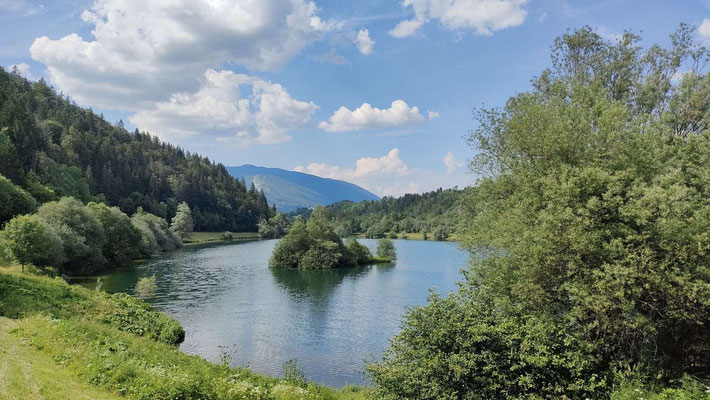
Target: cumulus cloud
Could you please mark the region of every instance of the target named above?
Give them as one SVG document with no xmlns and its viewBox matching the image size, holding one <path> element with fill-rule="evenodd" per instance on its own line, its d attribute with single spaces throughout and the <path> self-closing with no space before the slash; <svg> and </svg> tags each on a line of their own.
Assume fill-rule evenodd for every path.
<svg viewBox="0 0 710 400">
<path fill-rule="evenodd" d="M 464 163 L 463 162 L 456 159 L 452 152 L 453 151 L 448 151 L 443 160 L 446 167 L 447 174 L 451 174 L 462 168 Z"/>
<path fill-rule="evenodd" d="M 710 18 L 705 18 L 700 25 L 697 30 L 698 34 L 703 41 L 706 42 L 710 42 Z"/>
<path fill-rule="evenodd" d="M 445 28 L 451 30 L 472 30 L 475 34 L 490 35 L 495 31 L 522 24 L 526 17 L 527 12 L 523 7 L 528 0 L 402 0 L 403 7 L 412 7 L 415 15 L 413 19 L 401 21 L 388 33 L 393 36 L 400 38 L 413 35 L 426 23 L 431 20 L 437 20 Z"/>
<path fill-rule="evenodd" d="M 428 110 L 428 119 L 431 120 L 438 118 L 440 116 L 438 112 L 434 111 Z"/>
<path fill-rule="evenodd" d="M 30 65 L 26 63 L 18 63 L 20 64 L 15 64 L 9 65 L 7 69 L 8 71 L 12 71 L 16 70 L 19 74 L 27 79 L 32 80 L 36 80 L 36 77 L 32 74 Z"/>
<path fill-rule="evenodd" d="M 137 112 L 129 120 L 140 129 L 153 132 L 164 139 L 174 139 L 208 132 L 218 136 L 217 140 L 223 143 L 235 145 L 244 145 L 252 143 L 270 144 L 283 142 L 290 139 L 286 132 L 304 126 L 318 108 L 315 104 L 294 99 L 281 85 L 265 81 L 248 75 L 225 71 L 208 70 L 205 74 L 200 88 L 194 93 L 181 92 L 172 95 L 168 101 L 158 102 L 151 108 Z M 250 90 L 245 97 L 240 89 L 244 87 Z"/>
<path fill-rule="evenodd" d="M 82 19 L 93 26 L 93 40 L 86 40 L 75 33 L 56 40 L 44 36 L 36 39 L 30 49 L 33 59 L 45 64 L 50 78 L 59 89 L 69 94 L 79 103 L 105 108 L 137 111 L 157 101 L 163 101 L 176 93 L 191 92 L 199 88 L 199 78 L 206 70 L 226 64 L 236 64 L 252 70 L 273 70 L 282 67 L 310 42 L 334 27 L 333 23 L 322 20 L 314 3 L 306 0 L 219 1 L 203 0 L 146 1 L 141 0 L 96 0 L 90 9 L 81 14 Z"/>
<path fill-rule="evenodd" d="M 369 35 L 369 31 L 367 29 L 363 29 L 358 31 L 354 41 L 358 49 L 361 54 L 368 55 L 372 53 L 373 49 L 374 42 Z"/>
<path fill-rule="evenodd" d="M 331 132 L 341 132 L 367 129 L 388 128 L 414 124 L 423 122 L 425 119 L 416 106 L 410 108 L 404 100 L 394 100 L 389 109 L 380 109 L 372 106 L 368 103 L 364 103 L 355 110 L 351 110 L 343 106 L 334 112 L 328 121 L 324 121 L 320 122 L 319 127 L 324 130 Z"/>
<path fill-rule="evenodd" d="M 400 195 L 405 193 L 420 191 L 417 183 L 409 181 L 412 177 L 413 170 L 402 160 L 398 148 L 393 148 L 387 155 L 380 157 L 365 157 L 357 160 L 354 168 L 347 168 L 320 163 L 311 163 L 306 166 L 296 166 L 293 170 L 328 178 L 344 180 L 357 184 L 380 195 Z"/>
</svg>

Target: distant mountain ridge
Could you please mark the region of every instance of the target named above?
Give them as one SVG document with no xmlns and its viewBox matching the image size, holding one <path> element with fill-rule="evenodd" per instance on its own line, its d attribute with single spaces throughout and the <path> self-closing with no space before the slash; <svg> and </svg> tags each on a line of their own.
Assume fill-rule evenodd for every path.
<svg viewBox="0 0 710 400">
<path fill-rule="evenodd" d="M 229 166 L 225 168 L 234 177 L 239 179 L 243 178 L 248 186 L 252 183 L 259 189 L 264 191 L 269 204 L 275 204 L 279 211 L 290 212 L 303 207 L 310 208 L 320 205 L 329 205 L 339 201 L 348 200 L 359 202 L 363 200 L 379 200 L 378 196 L 354 184 L 345 181 L 320 177 L 309 174 L 277 168 L 261 167 L 248 164 L 240 166 Z"/>
</svg>

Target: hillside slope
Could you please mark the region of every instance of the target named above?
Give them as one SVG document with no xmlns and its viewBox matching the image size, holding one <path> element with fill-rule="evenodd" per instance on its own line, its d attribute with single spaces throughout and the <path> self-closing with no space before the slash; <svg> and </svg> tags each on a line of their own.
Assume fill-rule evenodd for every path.
<svg viewBox="0 0 710 400">
<path fill-rule="evenodd" d="M 276 168 L 261 167 L 247 164 L 248 165 L 226 167 L 228 172 L 233 176 L 245 180 L 247 187 L 253 182 L 258 190 L 263 190 L 270 204 L 275 204 L 279 211 L 290 212 L 302 207 L 309 208 L 319 205 L 328 205 L 339 201 L 348 200 L 356 202 L 367 200 L 379 200 L 378 196 L 354 184 L 339 180 L 324 178 L 304 173 Z"/>
<path fill-rule="evenodd" d="M 8 72 L 0 67 L 0 174 L 27 192 L 39 204 L 66 196 L 72 196 L 85 202 L 96 201 L 119 207 L 125 214 L 132 215 L 139 208 L 168 220 L 175 215 L 177 204 L 187 202 L 192 210 L 195 229 L 199 231 L 256 231 L 260 218 L 268 218 L 270 212 L 265 199 L 259 192 L 252 192 L 226 172 L 223 166 L 206 158 L 161 141 L 148 133 L 136 131 L 128 132 L 121 122 L 114 125 L 90 109 L 81 108 L 42 81 L 30 82 L 16 73 Z M 0 212 L 0 226 L 13 215 Z"/>
</svg>

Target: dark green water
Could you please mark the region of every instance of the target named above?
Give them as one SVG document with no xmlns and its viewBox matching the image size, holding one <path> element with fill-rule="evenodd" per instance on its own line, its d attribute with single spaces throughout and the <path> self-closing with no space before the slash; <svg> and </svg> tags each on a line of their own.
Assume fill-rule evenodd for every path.
<svg viewBox="0 0 710 400">
<path fill-rule="evenodd" d="M 196 354 L 219 363 L 222 345 L 236 348 L 236 354 L 232 359 L 232 365 L 249 366 L 252 370 L 276 376 L 280 375 L 285 361 L 296 358 L 310 380 L 335 386 L 351 383 L 366 384 L 362 371 L 365 360 L 380 357 L 390 338 L 399 331 L 402 317 L 408 307 L 425 303 L 431 287 L 441 294 L 456 290 L 456 281 L 461 280 L 460 269 L 466 267 L 468 256 L 453 243 L 395 240 L 399 260 L 393 265 L 381 265 L 324 271 L 309 271 L 270 269 L 267 262 L 277 241 L 269 240 L 186 248 L 147 261 L 134 268 L 113 271 L 110 275 L 102 276 L 102 288 L 107 291 L 132 293 L 139 278 L 156 274 L 158 290 L 154 298 L 148 300 L 157 308 L 175 317 L 186 330 L 186 338 L 180 349 L 188 354 Z M 360 240 L 374 250 L 375 240 Z M 96 277 L 79 283 L 92 287 Z"/>
</svg>

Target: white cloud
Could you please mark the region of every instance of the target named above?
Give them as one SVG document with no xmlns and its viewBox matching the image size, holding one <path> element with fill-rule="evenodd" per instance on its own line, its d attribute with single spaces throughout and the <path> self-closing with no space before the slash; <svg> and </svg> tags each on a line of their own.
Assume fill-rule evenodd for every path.
<svg viewBox="0 0 710 400">
<path fill-rule="evenodd" d="M 351 110 L 343 106 L 333 113 L 329 120 L 320 122 L 319 127 L 324 130 L 331 132 L 338 132 L 359 130 L 366 129 L 387 128 L 408 125 L 423 122 L 425 119 L 416 106 L 410 108 L 404 100 L 394 100 L 389 109 L 380 109 L 372 106 L 368 103 L 364 103 L 357 109 Z"/>
<path fill-rule="evenodd" d="M 358 31 L 354 41 L 358 49 L 361 54 L 368 55 L 372 53 L 372 49 L 375 42 L 370 38 L 368 29 L 363 29 Z"/>
<path fill-rule="evenodd" d="M 16 69 L 19 74 L 27 79 L 32 80 L 36 80 L 36 77 L 32 74 L 30 65 L 26 63 L 21 63 L 17 64 L 9 65 L 7 69 L 8 71 L 12 71 Z"/>
<path fill-rule="evenodd" d="M 428 110 L 428 119 L 431 120 L 439 118 L 439 113 L 435 111 Z"/>
<path fill-rule="evenodd" d="M 710 18 L 706 18 L 706 20 L 705 18 L 699 27 L 698 27 L 697 31 L 702 40 L 706 42 L 710 41 Z"/>
<path fill-rule="evenodd" d="M 56 40 L 45 37 L 36 38 L 30 49 L 32 57 L 46 65 L 49 77 L 59 89 L 71 95 L 78 103 L 112 109 L 138 111 L 154 102 L 163 101 L 176 93 L 193 92 L 199 88 L 199 79 L 206 70 L 228 64 L 236 64 L 252 70 L 273 70 L 282 67 L 308 44 L 324 32 L 334 28 L 335 24 L 321 20 L 315 3 L 305 0 L 241 0 L 235 1 L 189 0 L 156 1 L 134 0 L 96 0 L 90 9 L 81 14 L 82 20 L 93 25 L 93 40 L 85 40 L 75 33 Z"/>
<path fill-rule="evenodd" d="M 415 14 L 413 19 L 401 21 L 389 32 L 392 36 L 400 38 L 413 35 L 424 24 L 431 20 L 438 20 L 443 27 L 450 30 L 471 30 L 477 34 L 488 35 L 495 31 L 522 24 L 526 17 L 527 12 L 523 7 L 528 0 L 402 0 L 403 7 L 412 7 Z"/>
<path fill-rule="evenodd" d="M 218 135 L 217 140 L 222 143 L 238 146 L 254 143 L 267 144 L 284 142 L 290 139 L 287 132 L 304 126 L 318 108 L 315 104 L 294 99 L 290 95 L 282 86 L 247 75 L 226 71 L 209 70 L 205 73 L 200 89 L 193 93 L 175 93 L 168 101 L 158 102 L 151 108 L 141 111 L 130 117 L 130 121 L 140 129 L 152 132 L 164 139 L 177 139 L 199 134 L 207 134 Z M 247 86 L 252 91 L 246 96 L 242 95 L 240 88 Z"/>
<path fill-rule="evenodd" d="M 443 160 L 446 167 L 447 174 L 451 174 L 462 168 L 464 164 L 462 161 L 457 160 L 451 151 L 448 151 Z"/>
<path fill-rule="evenodd" d="M 358 159 L 354 168 L 346 168 L 320 163 L 311 163 L 306 166 L 296 166 L 293 170 L 328 178 L 344 180 L 357 184 L 380 195 L 400 195 L 406 193 L 419 191 L 419 187 L 416 183 L 411 182 L 413 170 L 401 160 L 399 150 L 395 147 L 387 155 L 380 157 L 366 157 Z"/>
</svg>

